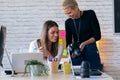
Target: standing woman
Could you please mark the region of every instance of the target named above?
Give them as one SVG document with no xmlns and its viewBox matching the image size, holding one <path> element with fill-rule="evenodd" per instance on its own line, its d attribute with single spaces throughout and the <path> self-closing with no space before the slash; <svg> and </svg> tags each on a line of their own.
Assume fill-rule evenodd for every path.
<svg viewBox="0 0 120 80">
<path fill-rule="evenodd" d="M 44 58 L 46 61 L 48 57 L 48 56 L 52 56 L 50 57 L 58 59 L 58 63 L 60 61 L 62 56 L 63 50 L 63 46 L 59 44 L 58 45 L 59 35 L 59 30 L 58 25 L 55 21 L 50 20 L 46 21 L 43 25 L 43 28 L 42 29 L 40 38 L 36 40 L 32 41 L 29 47 L 29 52 L 34 52 L 35 49 L 39 49 L 35 51 L 38 52 L 43 52 Z"/>
<path fill-rule="evenodd" d="M 81 56 L 73 58 L 72 59 L 73 65 L 81 65 L 81 61 L 84 60 L 88 61 L 90 63 L 91 69 L 97 69 L 102 70 L 102 68 L 99 54 L 98 50 L 96 46 L 96 41 L 100 40 L 101 36 L 101 33 L 99 23 L 95 13 L 93 10 L 83 10 L 85 11 L 80 10 L 76 1 L 77 0 L 64 0 L 62 5 L 63 9 L 64 12 L 67 17 L 69 17 L 65 22 L 66 37 L 66 41 L 67 45 L 65 46 L 67 46 L 72 43 L 78 43 L 79 45 L 80 50 L 82 53 L 82 55 Z M 82 59 L 81 57 L 82 56 Z"/>
</svg>

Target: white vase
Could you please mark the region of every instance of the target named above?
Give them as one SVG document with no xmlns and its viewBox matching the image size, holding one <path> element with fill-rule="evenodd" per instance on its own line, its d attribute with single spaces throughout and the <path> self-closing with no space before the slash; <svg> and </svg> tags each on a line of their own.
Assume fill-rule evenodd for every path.
<svg viewBox="0 0 120 80">
<path fill-rule="evenodd" d="M 42 69 L 40 65 L 30 65 L 29 68 L 29 72 L 31 77 L 37 76 L 41 76 L 42 70 Z"/>
</svg>

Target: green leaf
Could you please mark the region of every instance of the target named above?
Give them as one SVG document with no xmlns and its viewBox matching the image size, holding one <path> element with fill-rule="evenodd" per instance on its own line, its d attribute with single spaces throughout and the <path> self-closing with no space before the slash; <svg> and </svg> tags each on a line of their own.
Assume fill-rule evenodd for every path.
<svg viewBox="0 0 120 80">
<path fill-rule="evenodd" d="M 39 60 L 31 60 L 26 64 L 25 68 L 24 75 L 28 72 L 27 71 L 28 66 L 33 65 L 40 65 L 41 69 L 42 67 L 42 71 L 41 75 L 48 75 L 48 67 L 43 64 L 44 63 L 37 61 Z"/>
</svg>

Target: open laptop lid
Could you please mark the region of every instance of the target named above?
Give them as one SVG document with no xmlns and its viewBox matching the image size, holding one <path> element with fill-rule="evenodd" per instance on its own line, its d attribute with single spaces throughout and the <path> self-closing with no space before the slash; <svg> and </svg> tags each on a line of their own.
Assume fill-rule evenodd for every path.
<svg viewBox="0 0 120 80">
<path fill-rule="evenodd" d="M 11 60 L 13 68 L 14 69 L 16 73 L 23 73 L 25 68 L 25 66 L 28 62 L 30 60 L 37 60 L 41 62 L 46 63 L 44 61 L 43 54 L 41 53 L 32 53 L 26 52 L 28 53 L 12 53 L 11 56 Z"/>
<path fill-rule="evenodd" d="M 79 75 L 80 77 L 80 70 L 81 66 L 79 65 L 73 65 L 73 64 L 70 54 L 69 49 L 68 51 L 68 55 L 70 60 L 72 72 L 73 76 L 78 76 Z"/>
<path fill-rule="evenodd" d="M 70 55 L 69 51 L 68 49 L 68 53 L 71 65 L 72 73 L 75 78 L 79 78 L 80 76 L 80 71 L 81 65 L 73 65 L 72 58 Z M 102 72 L 100 70 L 94 69 L 96 70 L 91 70 L 90 73 L 91 76 L 98 76 L 102 75 Z"/>
</svg>

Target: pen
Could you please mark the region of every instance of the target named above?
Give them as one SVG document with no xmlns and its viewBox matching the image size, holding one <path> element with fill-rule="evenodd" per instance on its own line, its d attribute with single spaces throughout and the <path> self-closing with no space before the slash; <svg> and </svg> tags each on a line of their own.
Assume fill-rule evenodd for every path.
<svg viewBox="0 0 120 80">
<path fill-rule="evenodd" d="M 49 61 L 53 61 L 51 56 L 49 55 L 48 54 L 48 59 Z"/>
</svg>

